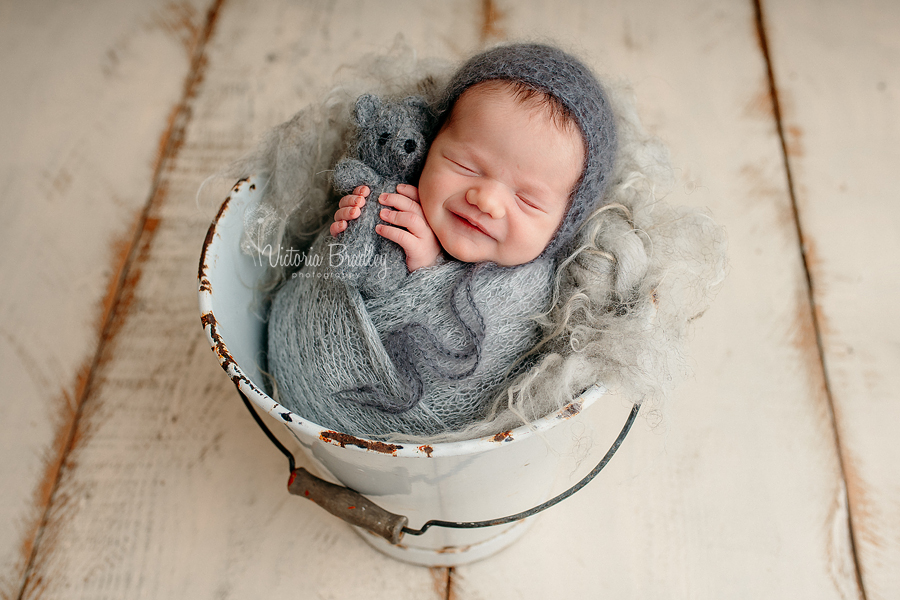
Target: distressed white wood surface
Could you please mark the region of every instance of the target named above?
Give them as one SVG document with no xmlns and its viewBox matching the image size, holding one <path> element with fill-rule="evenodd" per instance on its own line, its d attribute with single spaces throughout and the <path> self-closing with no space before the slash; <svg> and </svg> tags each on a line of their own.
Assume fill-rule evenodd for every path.
<svg viewBox="0 0 900 600">
<path fill-rule="evenodd" d="M 313 504 L 287 494 L 287 463 L 254 425 L 209 348 L 197 313 L 197 267 L 202 240 L 217 205 L 195 202 L 195 194 L 203 179 L 248 149 L 267 128 L 290 117 L 322 87 L 330 85 L 336 67 L 388 43 L 402 30 L 419 49 L 444 56 L 454 53 L 453 43 L 475 43 L 477 10 L 449 3 L 397 3 L 390 8 L 359 3 L 232 2 L 225 3 L 216 20 L 214 37 L 206 49 L 202 83 L 189 103 L 191 118 L 181 149 L 164 167 L 161 185 L 167 192 L 155 200 L 126 295 L 132 300 L 117 313 L 117 334 L 108 342 L 80 427 L 88 433 L 73 450 L 51 512 L 45 535 L 24 598 L 200 598 L 223 597 L 345 598 L 362 595 L 415 599 L 444 596 L 446 570 L 431 571 L 394 561 L 369 548 L 346 525 L 324 514 Z M 369 31 L 380 31 L 377 41 L 364 41 Z"/>
<path fill-rule="evenodd" d="M 673 398 L 663 430 L 654 433 L 642 422 L 599 480 L 543 518 L 527 538 L 494 559 L 456 570 L 454 578 L 459 598 L 854 598 L 858 598 L 842 481 L 812 327 L 805 280 L 782 162 L 782 154 L 767 92 L 766 65 L 757 41 L 753 5 L 744 1 L 694 2 L 571 3 L 561 10 L 538 2 L 511 4 L 500 27 L 510 37 L 539 31 L 585 49 L 598 69 L 630 79 L 647 126 L 669 144 L 681 180 L 669 201 L 709 207 L 728 232 L 731 270 L 724 289 L 697 326 L 690 348 L 696 374 Z"/>
<path fill-rule="evenodd" d="M 661 598 L 858 598 L 850 545 L 844 491 L 774 120 L 762 54 L 756 42 L 753 4 L 744 1 L 595 3 L 497 3 L 457 1 L 385 5 L 345 2 L 311 4 L 226 2 L 206 51 L 202 83 L 188 104 L 191 115 L 183 146 L 162 171 L 162 194 L 156 198 L 112 338 L 106 346 L 79 428 L 83 435 L 69 458 L 24 598 L 299 597 L 483 598 L 622 597 Z M 246 149 L 268 127 L 288 117 L 337 66 L 370 49 L 383 48 L 398 30 L 424 54 L 457 57 L 483 43 L 520 34 L 557 37 L 603 72 L 633 82 L 644 121 L 670 145 L 682 178 L 670 201 L 709 206 L 729 231 L 732 269 L 725 289 L 698 325 L 691 349 L 697 376 L 681 388 L 661 429 L 640 421 L 618 455 L 595 483 L 540 518 L 519 543 L 493 558 L 448 572 L 399 564 L 369 549 L 349 529 L 312 505 L 286 494 L 284 461 L 254 427 L 208 349 L 195 307 L 196 262 L 213 206 L 194 204 L 194 192 L 205 176 Z M 142 144 L 123 140 L 123 167 L 144 166 L 141 152 L 153 157 L 165 124 L 156 123 Z M 102 277 L 70 285 L 72 300 L 94 307 L 107 289 Z M 109 266 L 115 254 L 93 238 L 71 238 L 74 248 L 97 244 L 97 261 Z M 26 304 L 4 298 L 0 313 L 4 327 L 22 315 Z M 33 141 L 38 162 L 57 156 L 52 142 Z M 19 473 L 30 470 L 19 450 L 0 446 Z M 151 194 L 148 177 L 122 191 L 144 200 Z M 895 597 L 899 586 L 882 574 L 878 597 Z M 0 413 L 3 438 L 26 427 Z M 866 512 L 868 532 L 877 532 L 886 515 Z M 143 69 L 167 69 L 162 58 L 143 58 Z M 90 208 L 99 198 L 85 194 L 68 202 Z M 42 283 L 22 283 L 33 293 L 36 314 Z M 40 109 L 21 104 L 30 119 L 46 118 Z M 4 211 L 25 211 L 4 194 Z M 48 449 L 53 429 L 31 447 Z M 890 559 L 881 540 L 874 561 Z M 885 468 L 868 454 L 871 473 Z M 836 159 L 826 149 L 822 138 L 821 160 Z M 12 263 L 4 246 L 2 268 Z M 116 204 L 112 192 L 99 199 Z"/>
<path fill-rule="evenodd" d="M 36 1 L 0 4 L 0 182 L 0 382 L 0 596 L 16 597 L 35 534 L 55 479 L 56 469 L 100 337 L 110 297 L 149 192 L 168 119 L 179 100 L 200 13 L 191 3 L 98 1 L 93 3 Z"/>
<path fill-rule="evenodd" d="M 896 432 L 900 418 L 900 322 L 893 311 L 900 296 L 900 212 L 897 171 L 900 162 L 900 6 L 896 2 L 767 3 L 766 12 L 773 63 L 789 144 L 791 165 L 822 334 L 822 340 L 847 480 L 861 574 L 868 600 L 900 597 L 900 448 Z"/>
</svg>

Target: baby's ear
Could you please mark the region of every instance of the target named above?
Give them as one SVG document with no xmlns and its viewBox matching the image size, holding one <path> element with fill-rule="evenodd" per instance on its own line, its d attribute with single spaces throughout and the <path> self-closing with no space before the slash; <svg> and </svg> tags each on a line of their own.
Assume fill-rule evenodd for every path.
<svg viewBox="0 0 900 600">
<path fill-rule="evenodd" d="M 355 108 L 355 118 L 359 126 L 363 126 L 375 119 L 378 114 L 381 107 L 381 101 L 379 97 L 371 94 L 362 94 L 357 100 Z"/>
</svg>

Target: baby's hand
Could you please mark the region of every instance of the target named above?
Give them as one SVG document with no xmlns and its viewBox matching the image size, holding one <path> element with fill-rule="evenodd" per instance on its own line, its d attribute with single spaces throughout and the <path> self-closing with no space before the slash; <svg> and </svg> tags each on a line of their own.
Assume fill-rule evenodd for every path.
<svg viewBox="0 0 900 600">
<path fill-rule="evenodd" d="M 441 246 L 426 220 L 421 206 L 419 202 L 418 191 L 415 186 L 404 184 L 397 184 L 397 193 L 380 195 L 378 201 L 383 205 L 392 207 L 397 210 L 384 209 L 380 210 L 380 217 L 391 225 L 378 224 L 375 231 L 383 237 L 399 244 L 405 250 L 408 268 L 411 272 L 420 268 L 434 265 L 441 252 Z"/>
<path fill-rule="evenodd" d="M 344 196 L 339 203 L 339 207 L 334 216 L 335 222 L 330 225 L 330 232 L 332 236 L 336 236 L 347 229 L 349 220 L 353 220 L 359 217 L 361 213 L 361 208 L 365 203 L 370 190 L 367 186 L 360 186 L 353 190 L 352 194 Z"/>
</svg>

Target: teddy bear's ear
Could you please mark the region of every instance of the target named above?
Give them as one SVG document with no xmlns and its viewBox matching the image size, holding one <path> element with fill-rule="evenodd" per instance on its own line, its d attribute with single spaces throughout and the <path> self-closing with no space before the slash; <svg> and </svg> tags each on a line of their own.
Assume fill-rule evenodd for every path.
<svg viewBox="0 0 900 600">
<path fill-rule="evenodd" d="M 409 96 L 402 101 L 404 105 L 424 112 L 428 110 L 429 108 L 428 102 L 421 96 Z"/>
<path fill-rule="evenodd" d="M 359 126 L 364 126 L 369 122 L 375 119 L 381 107 L 381 101 L 379 97 L 369 94 L 362 94 L 357 100 L 355 110 L 355 117 Z"/>
</svg>

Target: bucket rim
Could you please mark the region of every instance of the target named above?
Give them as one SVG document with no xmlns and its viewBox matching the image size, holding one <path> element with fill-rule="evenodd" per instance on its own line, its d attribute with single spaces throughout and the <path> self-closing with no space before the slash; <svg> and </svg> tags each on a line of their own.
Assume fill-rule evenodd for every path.
<svg viewBox="0 0 900 600">
<path fill-rule="evenodd" d="M 353 451 L 382 453 L 396 457 L 427 458 L 442 456 L 472 455 L 496 449 L 547 431 L 560 422 L 574 417 L 596 402 L 607 390 L 602 384 L 596 383 L 562 408 L 530 423 L 492 435 L 457 441 L 428 443 L 420 442 L 389 442 L 359 437 L 326 428 L 291 411 L 272 398 L 243 371 L 228 349 L 226 341 L 218 330 L 218 324 L 213 308 L 213 286 L 210 279 L 211 259 L 217 256 L 225 241 L 220 228 L 221 223 L 235 213 L 233 205 L 250 199 L 255 178 L 251 176 L 237 182 L 222 204 L 210 225 L 201 251 L 198 278 L 198 297 L 201 320 L 207 339 L 221 366 L 240 392 L 247 396 L 258 408 L 282 423 L 296 435 L 300 434 Z"/>
</svg>

